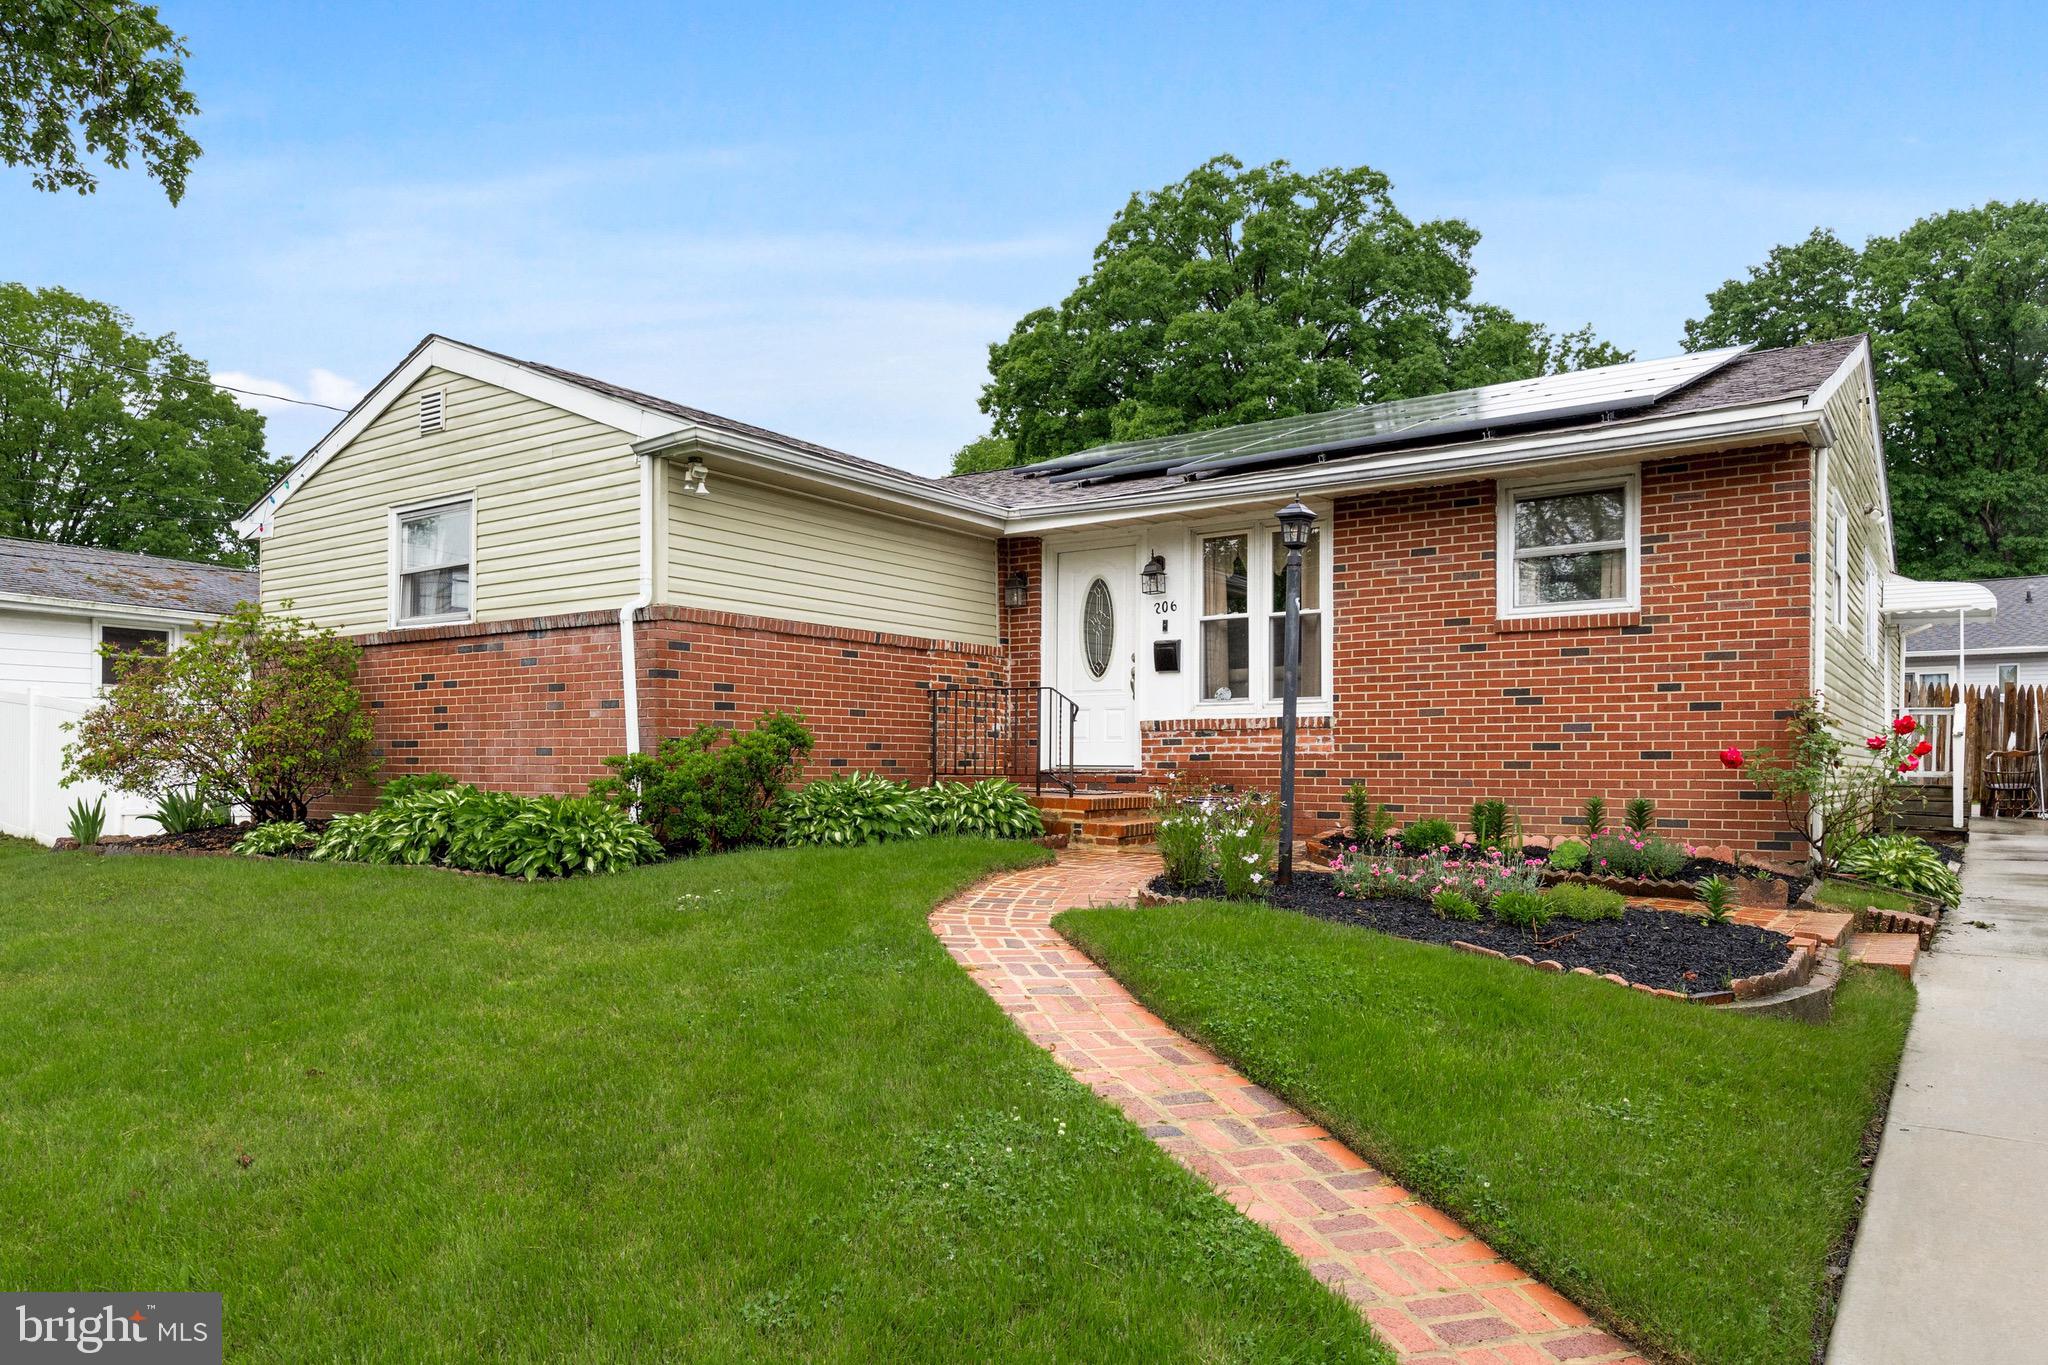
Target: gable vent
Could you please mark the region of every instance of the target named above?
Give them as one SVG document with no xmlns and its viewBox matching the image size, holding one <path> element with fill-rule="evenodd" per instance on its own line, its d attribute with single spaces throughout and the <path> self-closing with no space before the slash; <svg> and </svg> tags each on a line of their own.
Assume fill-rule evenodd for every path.
<svg viewBox="0 0 2048 1365">
<path fill-rule="evenodd" d="M 435 390 L 422 394 L 419 399 L 418 416 L 418 430 L 421 435 L 445 430 L 445 390 Z"/>
</svg>

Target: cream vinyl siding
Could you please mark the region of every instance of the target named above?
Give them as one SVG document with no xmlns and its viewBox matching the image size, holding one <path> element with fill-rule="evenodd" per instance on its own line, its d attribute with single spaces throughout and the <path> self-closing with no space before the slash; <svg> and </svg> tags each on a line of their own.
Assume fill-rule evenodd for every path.
<svg viewBox="0 0 2048 1365">
<path fill-rule="evenodd" d="M 997 643 L 998 592 L 994 540 L 914 524 L 894 517 L 740 479 L 713 467 L 709 496 L 686 495 L 674 470 L 667 482 L 667 557 L 660 601 L 672 604 L 969 643 Z"/>
<path fill-rule="evenodd" d="M 475 620 L 486 621 L 617 607 L 636 592 L 638 572 L 638 472 L 628 433 L 490 384 L 432 369 L 279 508 L 270 537 L 261 543 L 262 597 L 268 610 L 290 599 L 294 614 L 348 632 L 382 629 L 391 624 L 390 514 L 393 508 L 474 495 L 475 509 L 472 596 Z M 446 392 L 444 429 L 419 433 L 419 395 L 437 388 Z"/>
<path fill-rule="evenodd" d="M 1829 495 L 1838 496 L 1847 521 L 1846 622 L 1838 627 L 1834 601 L 1825 600 L 1820 618 L 1824 653 L 1824 688 L 1828 709 L 1840 732 L 1852 740 L 1878 732 L 1888 724 L 1901 682 L 1901 656 L 1897 631 L 1880 626 L 1878 658 L 1871 658 L 1866 633 L 1866 554 L 1876 565 L 1880 579 L 1894 564 L 1882 521 L 1864 510 L 1881 502 L 1878 462 L 1863 382 L 1854 377 L 1839 387 L 1826 408 L 1837 437 L 1828 457 L 1828 488 L 1816 487 L 1812 515 L 1816 583 L 1824 596 L 1832 591 L 1836 528 Z"/>
</svg>

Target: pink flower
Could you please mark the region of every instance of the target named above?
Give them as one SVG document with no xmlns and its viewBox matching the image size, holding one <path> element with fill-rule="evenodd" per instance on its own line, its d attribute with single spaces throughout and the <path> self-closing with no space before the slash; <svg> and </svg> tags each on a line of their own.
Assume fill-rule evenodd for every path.
<svg viewBox="0 0 2048 1365">
<path fill-rule="evenodd" d="M 1909 757 L 1898 763 L 1898 771 L 1903 773 L 1915 770 L 1920 766 L 1920 760 L 1916 757 Z"/>
</svg>

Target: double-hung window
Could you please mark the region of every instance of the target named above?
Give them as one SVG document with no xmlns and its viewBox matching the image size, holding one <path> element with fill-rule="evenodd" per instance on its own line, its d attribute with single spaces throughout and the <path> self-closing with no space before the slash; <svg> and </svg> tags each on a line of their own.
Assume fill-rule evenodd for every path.
<svg viewBox="0 0 2048 1365">
<path fill-rule="evenodd" d="M 1201 542 L 1200 562 L 1201 644 L 1201 696 L 1210 701 L 1242 700 L 1251 698 L 1249 537 L 1243 533 L 1205 537 Z"/>
<path fill-rule="evenodd" d="M 1303 551 L 1301 577 L 1299 698 L 1320 698 L 1323 694 L 1323 640 L 1321 599 L 1320 530 L 1312 530 L 1309 544 Z M 1287 553 L 1276 530 L 1268 535 L 1268 551 L 1272 582 L 1270 640 L 1270 697 L 1276 701 L 1284 697 L 1285 571 Z"/>
<path fill-rule="evenodd" d="M 168 629 L 134 628 L 108 625 L 100 628 L 99 637 L 102 650 L 99 663 L 101 684 L 112 687 L 133 658 L 165 655 L 170 647 L 171 634 Z"/>
<path fill-rule="evenodd" d="M 1633 474 L 1608 480 L 1504 488 L 1501 496 L 1498 541 L 1500 615 L 1539 616 L 1634 608 L 1637 598 L 1638 486 Z"/>
<path fill-rule="evenodd" d="M 395 513 L 395 621 L 401 625 L 466 620 L 471 612 L 473 503 L 465 499 Z"/>
</svg>

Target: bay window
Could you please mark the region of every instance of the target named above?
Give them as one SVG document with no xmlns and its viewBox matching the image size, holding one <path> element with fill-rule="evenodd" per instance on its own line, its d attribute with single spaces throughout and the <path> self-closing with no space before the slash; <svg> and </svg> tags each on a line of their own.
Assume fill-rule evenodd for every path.
<svg viewBox="0 0 2048 1365">
<path fill-rule="evenodd" d="M 473 533 L 473 506 L 469 499 L 395 512 L 394 555 L 395 559 L 394 620 L 400 625 L 467 620 L 471 610 L 471 568 Z"/>
<path fill-rule="evenodd" d="M 1497 548 L 1499 612 L 1504 617 L 1558 615 L 1634 609 L 1638 596 L 1639 486 L 1635 475 L 1569 483 L 1503 487 L 1499 503 Z"/>
</svg>

